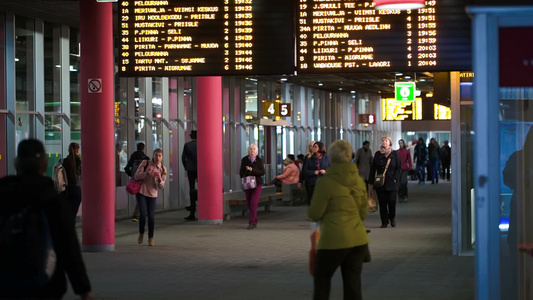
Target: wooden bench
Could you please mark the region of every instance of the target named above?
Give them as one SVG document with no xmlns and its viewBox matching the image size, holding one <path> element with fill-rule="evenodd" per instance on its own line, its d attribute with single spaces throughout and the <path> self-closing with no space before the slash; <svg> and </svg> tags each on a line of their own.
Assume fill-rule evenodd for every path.
<svg viewBox="0 0 533 300">
<path fill-rule="evenodd" d="M 283 184 L 282 187 L 282 195 L 283 193 L 282 201 L 287 205 L 293 205 L 297 203 L 305 203 L 306 201 L 306 191 L 304 187 L 300 188 L 298 188 L 298 183 L 294 183 L 290 184 Z"/>
<path fill-rule="evenodd" d="M 224 204 L 223 209 L 224 219 L 229 220 L 232 213 L 241 212 L 243 217 L 245 215 L 248 209 L 244 190 L 240 191 L 226 192 L 223 195 L 223 200 Z M 283 193 L 277 192 L 275 186 L 263 186 L 262 189 L 261 195 L 259 200 L 258 207 L 265 207 L 265 211 L 269 211 L 274 199 L 283 196 Z"/>
</svg>

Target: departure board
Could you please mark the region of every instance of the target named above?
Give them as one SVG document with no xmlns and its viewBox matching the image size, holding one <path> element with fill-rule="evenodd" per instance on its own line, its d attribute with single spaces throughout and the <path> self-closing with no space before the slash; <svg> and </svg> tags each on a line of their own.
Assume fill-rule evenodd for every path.
<svg viewBox="0 0 533 300">
<path fill-rule="evenodd" d="M 416 98 L 415 101 L 398 101 L 393 98 L 381 98 L 382 104 L 382 121 L 392 121 L 415 120 L 422 120 L 422 98 Z"/>
<path fill-rule="evenodd" d="M 424 8 L 406 11 L 394 10 L 376 10 L 372 0 L 298 0 L 297 64 L 299 74 L 335 73 L 383 71 L 458 71 L 471 69 L 470 20 L 465 13 L 465 0 L 426 0 Z"/>
<path fill-rule="evenodd" d="M 293 74 L 295 68 L 294 55 L 294 6 L 291 1 L 281 0 L 198 0 L 194 1 L 178 0 L 121 0 L 119 4 L 120 76 L 163 76 L 234 75 L 260 75 Z"/>
</svg>

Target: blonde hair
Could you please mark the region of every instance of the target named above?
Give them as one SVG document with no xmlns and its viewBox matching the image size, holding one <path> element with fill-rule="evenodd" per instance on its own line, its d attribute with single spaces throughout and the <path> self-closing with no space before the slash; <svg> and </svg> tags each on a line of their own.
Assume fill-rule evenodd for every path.
<svg viewBox="0 0 533 300">
<path fill-rule="evenodd" d="M 352 148 L 350 144 L 345 140 L 337 140 L 331 144 L 328 150 L 330 160 L 332 164 L 337 163 L 348 163 L 351 161 L 352 157 Z"/>
<path fill-rule="evenodd" d="M 382 141 L 386 139 L 387 140 L 389 141 L 390 145 L 391 148 L 393 144 L 392 142 L 392 138 L 389 136 L 383 136 L 382 139 Z"/>
<path fill-rule="evenodd" d="M 163 157 L 163 153 L 164 154 L 162 149 L 158 148 L 153 151 L 153 156 L 151 160 L 154 165 L 156 164 L 154 157 L 156 153 L 160 153 Z M 164 165 L 163 160 L 161 160 L 161 165 L 162 171 L 163 171 L 161 175 L 166 175 L 167 173 L 167 171 Z"/>
<path fill-rule="evenodd" d="M 314 141 L 310 141 L 309 145 L 308 145 L 306 157 L 309 158 L 313 155 L 313 153 L 311 149 L 313 147 L 316 142 Z"/>
</svg>

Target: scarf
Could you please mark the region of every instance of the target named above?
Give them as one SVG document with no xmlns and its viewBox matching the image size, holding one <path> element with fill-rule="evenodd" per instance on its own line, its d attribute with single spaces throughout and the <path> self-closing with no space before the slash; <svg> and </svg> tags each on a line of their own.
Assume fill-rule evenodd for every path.
<svg viewBox="0 0 533 300">
<path fill-rule="evenodd" d="M 384 156 L 388 157 L 392 151 L 392 147 L 388 149 L 380 148 L 380 150 L 379 150 L 381 154 L 386 155 Z"/>
<path fill-rule="evenodd" d="M 252 158 L 253 157 L 249 156 L 249 160 L 253 163 L 254 163 L 257 156 Z"/>
</svg>

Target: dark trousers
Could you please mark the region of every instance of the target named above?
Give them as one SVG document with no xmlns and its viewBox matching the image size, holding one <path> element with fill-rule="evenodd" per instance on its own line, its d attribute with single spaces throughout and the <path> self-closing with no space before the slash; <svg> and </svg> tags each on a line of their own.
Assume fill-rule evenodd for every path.
<svg viewBox="0 0 533 300">
<path fill-rule="evenodd" d="M 425 163 L 421 163 L 417 162 L 416 167 L 417 173 L 419 180 L 419 182 L 425 183 L 425 178 L 426 174 L 425 170 L 426 166 Z"/>
<path fill-rule="evenodd" d="M 187 171 L 187 175 L 189 186 L 190 204 L 191 210 L 191 214 L 194 214 L 196 210 L 196 203 L 198 196 L 195 183 L 196 185 L 198 174 L 197 176 L 197 171 Z"/>
<path fill-rule="evenodd" d="M 68 188 L 67 193 L 68 202 L 71 210 L 71 217 L 73 222 L 76 223 L 76 219 L 79 208 L 82 200 L 81 197 L 81 187 L 79 186 L 73 186 Z"/>
<path fill-rule="evenodd" d="M 401 201 L 402 201 L 408 197 L 408 178 L 409 170 L 402 170 L 401 173 L 400 180 L 400 184 L 399 188 L 398 195 Z"/>
<path fill-rule="evenodd" d="M 249 212 L 249 224 L 257 224 L 258 221 L 257 214 L 258 205 L 262 189 L 262 185 L 258 185 L 257 187 L 253 189 L 245 190 L 245 194 L 247 202 L 247 204 Z"/>
<path fill-rule="evenodd" d="M 448 162 L 444 163 L 443 161 L 442 164 L 442 172 L 443 170 L 442 178 L 448 180 L 449 182 L 450 178 L 450 163 Z"/>
<path fill-rule="evenodd" d="M 439 176 L 439 160 L 437 159 L 433 159 L 429 161 L 431 176 L 432 183 L 438 182 Z"/>
<path fill-rule="evenodd" d="M 351 248 L 327 250 L 318 250 L 316 259 L 314 279 L 314 300 L 324 300 L 329 299 L 331 284 L 331 278 L 340 265 L 343 283 L 344 300 L 362 300 L 361 279 L 362 266 L 368 245 L 363 245 Z"/>
<path fill-rule="evenodd" d="M 146 217 L 148 217 L 148 237 L 152 239 L 154 235 L 155 219 L 155 214 L 156 198 L 148 197 L 137 192 L 136 196 L 139 209 L 140 213 L 139 224 L 139 233 L 143 235 L 145 231 Z"/>
<path fill-rule="evenodd" d="M 379 206 L 380 214 L 382 225 L 388 225 L 389 221 L 395 220 L 396 208 L 396 201 L 397 191 L 386 191 L 385 188 L 378 188 L 376 190 L 379 202 Z"/>
<path fill-rule="evenodd" d="M 315 185 L 312 185 L 305 181 L 305 185 L 307 197 L 307 203 L 309 207 L 310 205 L 314 191 Z"/>
</svg>

